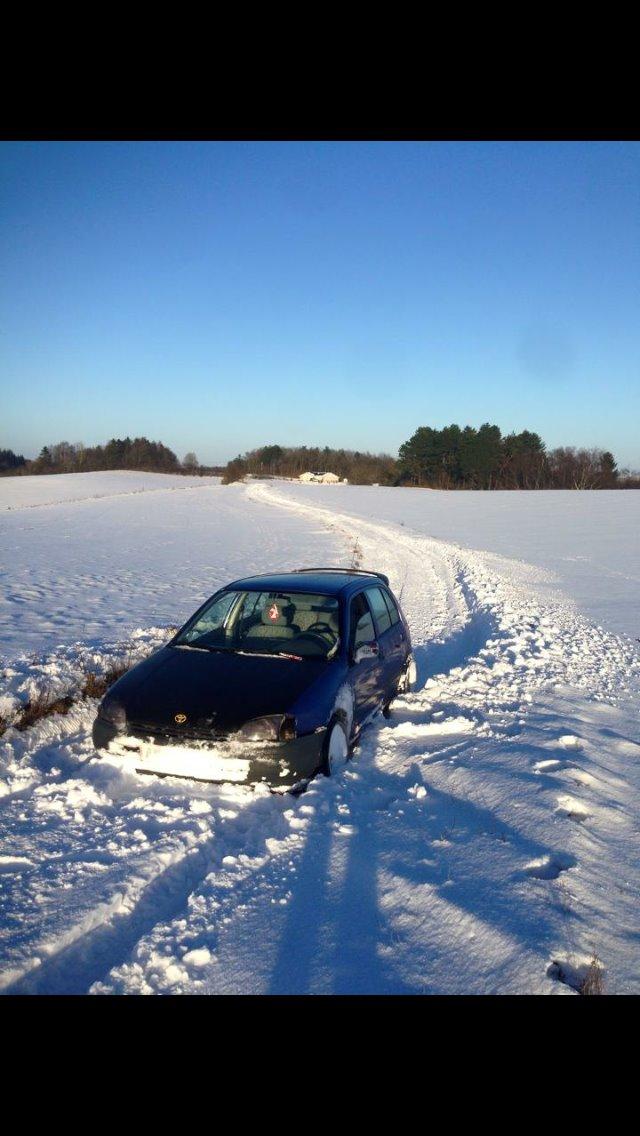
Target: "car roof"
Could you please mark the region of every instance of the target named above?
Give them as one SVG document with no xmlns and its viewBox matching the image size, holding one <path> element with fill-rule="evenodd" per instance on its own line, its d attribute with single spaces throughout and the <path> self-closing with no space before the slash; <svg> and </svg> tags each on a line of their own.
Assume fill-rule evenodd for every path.
<svg viewBox="0 0 640 1136">
<path fill-rule="evenodd" d="M 274 574 L 258 575 L 233 581 L 226 588 L 238 588 L 251 591 L 279 591 L 335 595 L 357 591 L 362 587 L 386 582 L 386 577 L 361 570 L 355 571 L 333 569 L 329 570 L 317 569 Z"/>
</svg>

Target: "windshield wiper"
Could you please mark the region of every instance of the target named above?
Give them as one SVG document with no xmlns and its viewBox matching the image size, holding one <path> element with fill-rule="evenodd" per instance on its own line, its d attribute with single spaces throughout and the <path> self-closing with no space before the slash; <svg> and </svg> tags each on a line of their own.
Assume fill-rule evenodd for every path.
<svg viewBox="0 0 640 1136">
<path fill-rule="evenodd" d="M 229 653 L 251 657 L 272 658 L 284 658 L 296 661 L 303 661 L 303 657 L 295 654 L 283 652 L 251 651 L 240 648 L 226 648 Z"/>
<path fill-rule="evenodd" d="M 222 647 L 184 643 L 178 643 L 173 645 L 178 648 L 185 649 L 212 652 L 230 653 L 252 657 L 283 658 L 295 661 L 304 661 L 304 657 L 296 654 L 285 652 L 275 652 L 253 651 L 245 650 L 240 648 Z"/>
<path fill-rule="evenodd" d="M 201 645 L 185 643 L 178 643 L 173 645 L 177 648 L 202 651 L 211 652 L 223 652 L 228 650 L 227 648 L 217 647 L 206 645 Z"/>
</svg>

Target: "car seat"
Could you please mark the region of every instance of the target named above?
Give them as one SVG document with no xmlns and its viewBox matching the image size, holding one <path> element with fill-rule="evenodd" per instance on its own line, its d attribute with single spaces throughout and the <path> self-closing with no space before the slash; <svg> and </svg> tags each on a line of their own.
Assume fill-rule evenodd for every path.
<svg viewBox="0 0 640 1136">
<path fill-rule="evenodd" d="M 253 624 L 242 638 L 247 639 L 262 638 L 285 639 L 292 638 L 300 633 L 300 627 L 292 622 L 296 609 L 290 601 L 279 598 L 269 598 L 266 603 L 257 623 Z"/>
</svg>

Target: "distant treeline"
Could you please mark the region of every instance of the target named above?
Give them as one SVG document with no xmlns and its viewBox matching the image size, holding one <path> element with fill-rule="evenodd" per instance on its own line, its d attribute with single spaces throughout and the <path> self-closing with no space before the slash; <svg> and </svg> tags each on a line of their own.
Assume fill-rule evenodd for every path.
<svg viewBox="0 0 640 1136">
<path fill-rule="evenodd" d="M 203 475 L 222 472 L 223 467 L 208 467 L 200 465 L 194 452 L 187 453 L 181 463 L 173 451 L 160 442 L 150 441 L 144 437 L 132 439 L 128 437 L 124 439 L 112 439 L 103 446 L 86 446 L 82 443 L 61 442 L 43 447 L 37 459 L 29 461 L 9 450 L 0 450 L 0 474 L 26 475 L 86 472 L 123 469 L 150 472 Z"/>
<path fill-rule="evenodd" d="M 598 449 L 580 449 L 569 446 L 548 450 L 538 434 L 527 430 L 502 436 L 500 427 L 486 423 L 479 428 L 452 425 L 439 430 L 423 425 L 400 448 L 397 459 L 386 453 L 373 454 L 356 450 L 270 444 L 241 454 L 223 466 L 201 466 L 194 452 L 187 453 L 181 461 L 165 444 L 143 438 L 112 439 L 103 446 L 86 446 L 82 443 L 61 442 L 43 447 L 36 460 L 28 460 L 8 449 L 0 450 L 0 475 L 50 474 L 121 469 L 180 474 L 222 474 L 225 485 L 246 476 L 298 478 L 303 472 L 331 472 L 353 484 L 405 485 L 444 489 L 585 489 L 640 488 L 640 476 L 618 468 L 612 453 Z"/>
<path fill-rule="evenodd" d="M 499 427 L 487 423 L 478 428 L 452 425 L 441 430 L 422 426 L 400 448 L 397 461 L 390 455 L 329 448 L 266 446 L 252 450 L 231 460 L 224 471 L 223 484 L 241 479 L 248 474 L 260 477 L 281 476 L 298 478 L 302 472 L 331 472 L 353 484 L 403 485 L 447 489 L 566 489 L 640 488 L 640 477 L 618 470 L 614 456 L 609 451 L 563 447 L 548 451 L 539 435 L 528 430 L 503 436 Z"/>
</svg>

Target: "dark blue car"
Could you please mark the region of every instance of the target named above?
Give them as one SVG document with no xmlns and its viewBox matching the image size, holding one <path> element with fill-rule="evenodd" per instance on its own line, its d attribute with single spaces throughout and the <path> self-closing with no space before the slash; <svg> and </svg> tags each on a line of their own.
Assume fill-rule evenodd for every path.
<svg viewBox="0 0 640 1136">
<path fill-rule="evenodd" d="M 101 703 L 93 729 L 94 746 L 122 756 L 131 754 L 138 770 L 188 776 L 210 781 L 264 782 L 277 787 L 303 783 L 320 771 L 329 776 L 345 763 L 364 725 L 380 708 L 386 713 L 396 694 L 409 690 L 415 676 L 409 628 L 384 574 L 352 569 L 304 569 L 282 574 L 256 576 L 233 582 L 210 597 L 165 646 L 126 673 L 111 688 Z"/>
</svg>

